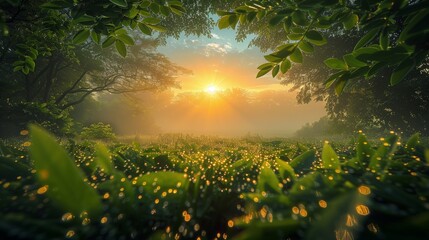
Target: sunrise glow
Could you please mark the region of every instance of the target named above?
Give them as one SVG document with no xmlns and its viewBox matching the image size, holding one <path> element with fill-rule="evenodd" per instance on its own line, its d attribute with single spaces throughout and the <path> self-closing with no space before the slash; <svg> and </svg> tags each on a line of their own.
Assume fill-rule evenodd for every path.
<svg viewBox="0 0 429 240">
<path fill-rule="evenodd" d="M 211 95 L 214 95 L 220 91 L 219 87 L 215 85 L 211 84 L 209 85 L 205 88 L 205 92 Z"/>
</svg>

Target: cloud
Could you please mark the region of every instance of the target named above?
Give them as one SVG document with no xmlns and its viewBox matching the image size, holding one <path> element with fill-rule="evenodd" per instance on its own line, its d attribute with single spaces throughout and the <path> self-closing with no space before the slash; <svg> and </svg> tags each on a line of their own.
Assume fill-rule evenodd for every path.
<svg viewBox="0 0 429 240">
<path fill-rule="evenodd" d="M 205 49 L 205 55 L 208 56 L 212 56 L 212 55 L 217 53 L 223 55 L 227 54 L 228 52 L 232 50 L 232 47 L 230 43 L 225 44 L 213 43 L 207 43 Z"/>
<path fill-rule="evenodd" d="M 217 39 L 222 39 L 219 37 L 220 36 L 214 33 L 212 33 L 210 34 L 212 38 Z"/>
</svg>

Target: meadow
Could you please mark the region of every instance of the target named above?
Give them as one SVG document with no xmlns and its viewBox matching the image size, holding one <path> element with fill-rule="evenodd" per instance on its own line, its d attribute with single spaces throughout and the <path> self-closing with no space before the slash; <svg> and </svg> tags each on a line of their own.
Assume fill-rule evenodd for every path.
<svg viewBox="0 0 429 240">
<path fill-rule="evenodd" d="M 429 236 L 427 225 L 429 218 L 429 152 L 416 134 L 406 140 L 392 132 L 383 138 L 368 140 L 364 133 L 357 133 L 355 137 L 345 141 L 299 141 L 284 139 L 239 138 L 231 139 L 208 137 L 171 136 L 143 142 L 131 141 L 96 141 L 68 139 L 58 139 L 41 128 L 32 126 L 19 141 L 2 141 L 0 147 L 0 235 L 4 239 L 261 239 L 424 239 Z"/>
</svg>

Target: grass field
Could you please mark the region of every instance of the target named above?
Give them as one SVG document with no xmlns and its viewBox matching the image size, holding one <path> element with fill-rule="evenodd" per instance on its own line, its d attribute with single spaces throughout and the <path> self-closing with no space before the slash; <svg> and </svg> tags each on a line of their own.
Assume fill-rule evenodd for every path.
<svg viewBox="0 0 429 240">
<path fill-rule="evenodd" d="M 429 218 L 429 152 L 416 134 L 408 139 L 402 139 L 394 133 L 380 139 L 368 141 L 364 134 L 358 134 L 350 141 L 326 143 L 319 141 L 267 140 L 255 138 L 229 139 L 209 137 L 189 137 L 177 136 L 139 143 L 79 141 L 63 140 L 60 145 L 55 138 L 39 127 L 32 127 L 28 139 L 21 142 L 2 141 L 0 156 L 0 237 L 4 239 L 238 239 L 427 239 Z"/>
</svg>

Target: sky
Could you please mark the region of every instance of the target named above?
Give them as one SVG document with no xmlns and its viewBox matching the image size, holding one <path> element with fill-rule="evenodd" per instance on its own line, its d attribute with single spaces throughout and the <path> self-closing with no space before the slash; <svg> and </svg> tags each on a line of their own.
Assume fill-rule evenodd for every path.
<svg viewBox="0 0 429 240">
<path fill-rule="evenodd" d="M 143 96 L 142 101 L 147 103 L 146 109 L 161 132 L 170 133 L 211 134 L 224 136 L 252 134 L 258 134 L 271 137 L 276 136 L 281 137 L 290 136 L 304 124 L 316 121 L 326 114 L 323 103 L 313 103 L 302 105 L 296 103 L 296 92 L 290 92 L 288 86 L 281 85 L 279 80 L 272 78 L 269 74 L 256 80 L 257 67 L 265 62 L 264 55 L 257 47 L 249 47 L 250 39 L 240 42 L 236 42 L 234 29 L 220 30 L 216 28 L 212 30 L 211 37 L 183 36 L 177 39 L 173 38 L 166 39 L 168 44 L 158 47 L 158 51 L 163 54 L 176 64 L 192 71 L 192 74 L 180 76 L 179 80 L 181 88 L 167 93 L 162 96 Z M 246 97 L 242 97 L 240 91 L 245 92 Z"/>
</svg>

